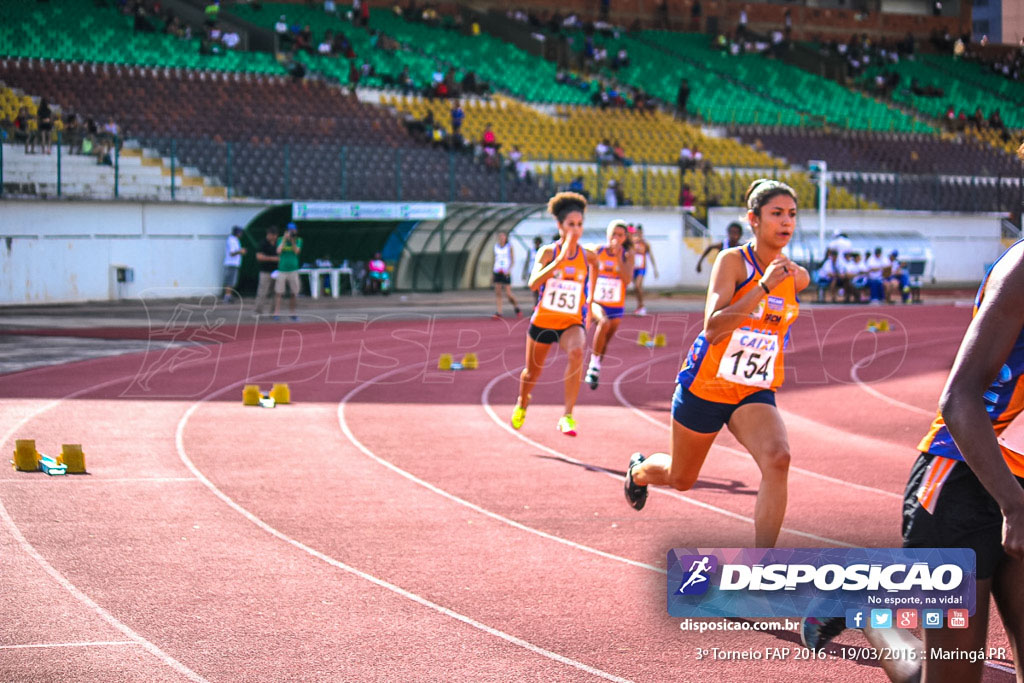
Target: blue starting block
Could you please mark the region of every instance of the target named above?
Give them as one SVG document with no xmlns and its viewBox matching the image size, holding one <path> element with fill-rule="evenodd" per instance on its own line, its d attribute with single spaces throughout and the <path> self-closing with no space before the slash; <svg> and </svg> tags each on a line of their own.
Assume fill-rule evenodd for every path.
<svg viewBox="0 0 1024 683">
<path fill-rule="evenodd" d="M 39 461 L 39 470 L 51 476 L 56 476 L 65 475 L 67 471 L 66 465 L 60 463 L 55 459 L 49 456 L 43 455 Z"/>
</svg>

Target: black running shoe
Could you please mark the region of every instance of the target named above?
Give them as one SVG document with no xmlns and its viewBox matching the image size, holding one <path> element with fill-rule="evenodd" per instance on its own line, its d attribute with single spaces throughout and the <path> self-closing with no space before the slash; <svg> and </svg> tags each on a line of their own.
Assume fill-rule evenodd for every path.
<svg viewBox="0 0 1024 683">
<path fill-rule="evenodd" d="M 644 461 L 645 457 L 638 452 L 631 455 L 624 483 L 624 487 L 626 499 L 633 508 L 638 511 L 642 509 L 646 503 L 648 492 L 648 487 L 635 484 L 632 477 L 632 469 Z"/>
<path fill-rule="evenodd" d="M 846 629 L 845 617 L 833 617 L 823 618 L 807 617 L 801 620 L 800 634 L 802 643 L 809 649 L 816 650 L 820 649 Z"/>
<path fill-rule="evenodd" d="M 598 388 L 599 378 L 599 369 L 592 367 L 589 367 L 585 377 L 585 380 L 592 390 L 596 390 Z"/>
</svg>

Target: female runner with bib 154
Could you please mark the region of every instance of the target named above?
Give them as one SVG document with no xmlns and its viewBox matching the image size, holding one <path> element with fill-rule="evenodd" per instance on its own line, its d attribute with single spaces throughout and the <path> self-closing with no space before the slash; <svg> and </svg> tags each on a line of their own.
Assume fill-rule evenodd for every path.
<svg viewBox="0 0 1024 683">
<path fill-rule="evenodd" d="M 774 547 L 785 515 L 790 454 L 786 430 L 775 404 L 775 392 L 784 377 L 783 354 L 790 326 L 800 312 L 797 294 L 809 284 L 809 273 L 782 253 L 795 232 L 797 208 L 796 192 L 786 184 L 762 178 L 753 182 L 746 192 L 747 218 L 754 236 L 750 243 L 721 251 L 714 264 L 705 307 L 704 329 L 694 342 L 679 373 L 672 408 L 672 452 L 631 456 L 625 480 L 625 494 L 630 504 L 639 511 L 646 502 L 648 485 L 668 485 L 678 490 L 689 490 L 694 484 L 718 431 L 726 425 L 752 456 L 762 473 L 754 511 L 754 540 L 757 547 Z"/>
<path fill-rule="evenodd" d="M 519 394 L 510 422 L 516 430 L 523 426 L 532 390 L 539 378 L 552 343 L 558 343 L 567 356 L 567 366 L 564 377 L 564 413 L 557 424 L 558 431 L 569 436 L 576 436 L 576 422 L 572 415 L 579 391 L 586 343 L 585 323 L 592 296 L 597 265 L 597 256 L 579 244 L 587 201 L 581 194 L 562 192 L 552 197 L 548 204 L 548 212 L 556 219 L 560 240 L 539 249 L 529 283 L 530 288 L 540 292 L 539 302 L 532 315 L 526 343 L 526 364 L 521 374 Z"/>
</svg>

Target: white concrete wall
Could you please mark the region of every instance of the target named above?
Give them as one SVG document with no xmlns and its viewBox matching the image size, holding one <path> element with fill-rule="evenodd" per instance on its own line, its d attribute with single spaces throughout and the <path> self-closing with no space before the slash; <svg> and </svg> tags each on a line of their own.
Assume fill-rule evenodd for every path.
<svg viewBox="0 0 1024 683">
<path fill-rule="evenodd" d="M 262 204 L 202 204 L 69 201 L 54 202 L 9 200 L 0 202 L 0 305 L 83 301 L 140 296 L 190 296 L 218 291 L 223 275 L 224 243 L 232 225 L 244 225 L 266 207 Z M 134 270 L 134 281 L 117 286 L 111 283 L 111 267 L 119 264 Z"/>
</svg>

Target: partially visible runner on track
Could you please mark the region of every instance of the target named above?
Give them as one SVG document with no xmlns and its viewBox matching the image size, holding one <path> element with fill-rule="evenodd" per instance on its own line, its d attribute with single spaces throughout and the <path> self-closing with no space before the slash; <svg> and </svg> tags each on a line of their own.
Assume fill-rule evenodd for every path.
<svg viewBox="0 0 1024 683">
<path fill-rule="evenodd" d="M 583 196 L 572 192 L 560 192 L 548 202 L 548 212 L 556 219 L 560 240 L 540 248 L 529 282 L 529 288 L 540 291 L 540 300 L 532 315 L 526 342 L 526 364 L 521 374 L 518 398 L 511 419 L 512 426 L 517 430 L 523 425 L 533 389 L 539 378 L 552 343 L 558 343 L 567 356 L 567 365 L 564 377 L 564 413 L 557 424 L 557 429 L 565 435 L 576 436 L 577 427 L 573 412 L 580 388 L 586 342 L 585 328 L 587 311 L 591 304 L 597 269 L 597 256 L 579 244 L 587 202 Z"/>
<path fill-rule="evenodd" d="M 503 293 L 513 306 L 516 317 L 521 317 L 521 311 L 516 300 L 511 291 L 511 272 L 514 265 L 514 254 L 506 232 L 497 232 L 496 242 L 493 247 L 494 259 L 492 282 L 495 292 L 496 306 L 494 318 L 499 320 L 502 316 Z"/>
<path fill-rule="evenodd" d="M 718 432 L 726 425 L 753 457 L 762 474 L 754 511 L 754 542 L 757 547 L 774 547 L 785 515 L 790 451 L 785 427 L 775 405 L 775 392 L 784 378 L 784 354 L 789 328 L 800 312 L 797 294 L 809 284 L 810 275 L 781 252 L 791 239 L 796 225 L 797 204 L 795 190 L 780 182 L 761 178 L 753 182 L 746 192 L 747 218 L 754 235 L 750 243 L 720 252 L 714 264 L 706 301 L 704 328 L 694 342 L 679 373 L 673 401 L 671 453 L 634 454 L 630 459 L 625 479 L 626 500 L 638 511 L 645 505 L 648 485 L 667 485 L 682 491 L 692 488 Z"/>
<path fill-rule="evenodd" d="M 633 246 L 634 258 L 633 281 L 637 302 L 637 308 L 634 315 L 641 317 L 646 315 L 643 285 L 647 270 L 648 260 L 653 269 L 655 277 L 658 277 L 657 266 L 650 245 L 643 236 L 643 227 L 638 225 L 632 232 L 631 239 Z"/>
<path fill-rule="evenodd" d="M 951 652 L 985 651 L 991 595 L 996 601 L 1017 666 L 1016 681 L 1024 682 L 1021 663 L 1024 627 L 1024 421 L 1018 418 L 1024 407 L 1024 240 L 1010 247 L 992 266 L 976 296 L 973 320 L 963 340 L 940 399 L 939 413 L 922 441 L 905 490 L 902 527 L 904 548 L 971 548 L 976 554 L 976 610 L 965 628 L 923 629 L 925 658 L 896 657 L 880 662 L 891 680 L 968 683 L 982 680 L 985 660 L 955 659 L 936 661 L 926 655 L 936 648 Z M 844 617 L 805 619 L 800 634 L 807 646 L 818 650 L 845 629 Z M 903 629 L 875 629 L 863 628 L 865 636 L 874 647 L 919 652 L 923 644 Z"/>
<path fill-rule="evenodd" d="M 594 304 L 591 311 L 597 323 L 593 340 L 591 357 L 585 380 L 592 389 L 597 389 L 602 360 L 607 350 L 608 343 L 615 334 L 623 318 L 627 287 L 632 279 L 632 251 L 625 220 L 614 220 L 608 225 L 606 244 L 593 249 L 599 262 L 593 297 Z"/>
</svg>

